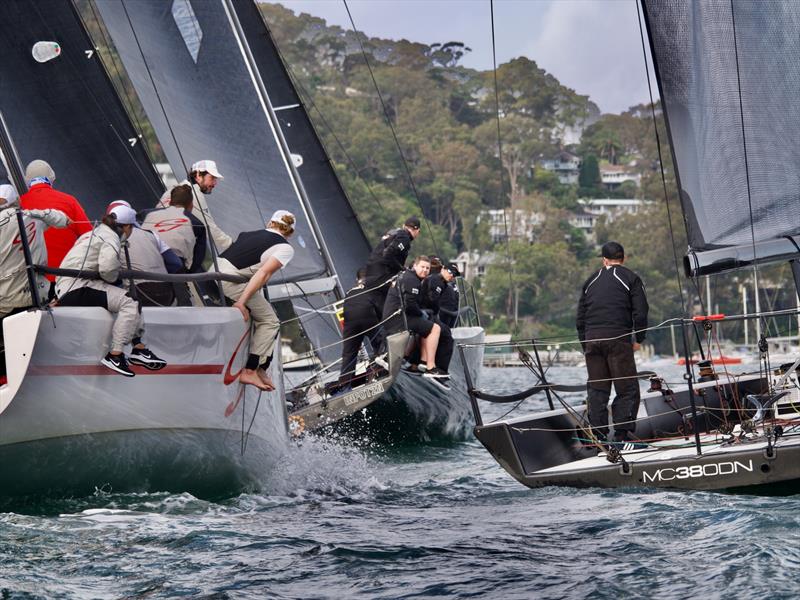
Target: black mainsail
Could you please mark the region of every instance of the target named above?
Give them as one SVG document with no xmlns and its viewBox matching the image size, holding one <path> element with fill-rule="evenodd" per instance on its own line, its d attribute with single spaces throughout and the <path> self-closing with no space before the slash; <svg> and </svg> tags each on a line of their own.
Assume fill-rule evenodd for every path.
<svg viewBox="0 0 800 600">
<path fill-rule="evenodd" d="M 256 75 L 243 56 L 242 42 L 236 31 L 227 3 L 218 0 L 205 2 L 146 0 L 109 0 L 96 4 L 172 168 L 180 176 L 193 161 L 205 158 L 214 159 L 226 179 L 217 192 L 221 197 L 211 203 L 211 209 L 218 224 L 231 235 L 263 226 L 274 210 L 282 208 L 292 211 L 298 218 L 294 240 L 295 258 L 280 274 L 287 281 L 305 281 L 333 274 L 327 265 L 307 207 L 303 204 L 289 161 L 281 146 L 281 135 L 270 119 L 268 101 L 257 87 Z"/>
<path fill-rule="evenodd" d="M 690 275 L 702 275 L 738 268 L 757 262 L 770 262 L 795 258 L 800 254 L 800 221 L 797 217 L 797 207 L 800 202 L 800 145 L 800 121 L 796 118 L 800 108 L 800 3 L 788 1 L 753 2 L 749 0 L 643 0 L 645 18 L 671 142 L 690 248 L 685 264 Z"/>
<path fill-rule="evenodd" d="M 72 4 L 58 0 L 0 1 L 0 47 L 4 48 L 0 67 L 0 109 L 3 113 L 23 165 L 35 158 L 46 159 L 53 167 L 57 176 L 56 187 L 78 197 L 90 218 L 100 218 L 111 199 L 126 199 L 139 209 L 150 205 L 163 192 L 163 186 L 103 67 L 91 41 Z M 32 55 L 33 44 L 45 41 L 58 43 L 61 53 L 47 62 L 37 62 Z"/>
</svg>

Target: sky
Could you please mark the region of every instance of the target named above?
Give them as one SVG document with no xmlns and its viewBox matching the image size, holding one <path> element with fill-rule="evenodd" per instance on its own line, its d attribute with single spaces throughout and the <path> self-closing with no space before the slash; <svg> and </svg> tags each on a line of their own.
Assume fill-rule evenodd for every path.
<svg viewBox="0 0 800 600">
<path fill-rule="evenodd" d="M 498 65 L 518 56 L 526 56 L 578 93 L 590 96 L 603 112 L 619 113 L 634 105 L 650 101 L 635 0 L 494 0 L 495 39 Z M 356 27 L 369 36 L 396 40 L 403 39 L 428 44 L 460 40 L 473 50 L 461 61 L 465 66 L 481 70 L 492 69 L 491 13 L 489 0 L 347 0 Z M 347 29 L 352 29 L 343 0 L 280 0 L 282 4 L 297 13 L 306 12 Z M 653 93 L 657 97 L 657 89 L 653 84 Z M 648 48 L 648 64 L 652 66 Z"/>
</svg>

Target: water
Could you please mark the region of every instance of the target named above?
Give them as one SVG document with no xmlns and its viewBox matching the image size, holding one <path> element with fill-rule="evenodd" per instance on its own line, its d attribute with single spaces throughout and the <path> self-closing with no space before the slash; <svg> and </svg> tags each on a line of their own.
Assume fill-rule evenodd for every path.
<svg viewBox="0 0 800 600">
<path fill-rule="evenodd" d="M 414 598 L 445 596 L 508 598 L 646 598 L 797 597 L 796 569 L 800 564 L 800 497 L 776 498 L 694 492 L 546 488 L 532 491 L 514 482 L 474 440 L 434 446 L 398 449 L 351 446 L 342 442 L 304 441 L 263 492 L 210 503 L 185 494 L 116 495 L 100 492 L 89 498 L 55 499 L 0 511 L 0 598 L 162 598 L 175 596 L 217 598 Z M 525 369 L 485 370 L 484 386 L 508 390 L 529 385 Z M 582 377 L 582 369 L 559 371 L 561 378 Z"/>
</svg>

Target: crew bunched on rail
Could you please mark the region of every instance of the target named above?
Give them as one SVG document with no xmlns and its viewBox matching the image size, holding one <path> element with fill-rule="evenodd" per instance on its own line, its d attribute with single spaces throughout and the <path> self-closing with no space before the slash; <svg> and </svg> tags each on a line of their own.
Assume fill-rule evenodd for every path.
<svg viewBox="0 0 800 600">
<path fill-rule="evenodd" d="M 99 272 L 101 279 L 91 279 L 79 277 L 57 276 L 55 288 L 59 306 L 100 306 L 115 315 L 112 331 L 111 349 L 101 361 L 105 367 L 131 378 L 136 374 L 130 369 L 128 362 L 153 370 L 158 370 L 166 367 L 166 362 L 147 349 L 142 340 L 144 329 L 139 303 L 128 293 L 116 284 L 124 261 L 120 238 L 127 240 L 136 222 L 134 210 L 119 205 L 111 213 L 104 216 L 101 223 L 92 230 L 80 236 L 73 247 L 69 250 L 60 265 L 61 269 Z M 128 360 L 125 356 L 124 349 L 130 343 L 133 347 Z"/>
<path fill-rule="evenodd" d="M 428 276 L 430 268 L 430 259 L 426 256 L 418 256 L 411 267 L 402 272 L 390 288 L 383 311 L 386 333 L 391 334 L 407 329 L 419 336 L 426 367 L 423 377 L 434 379 L 445 379 L 449 377 L 447 370 L 453 350 L 452 340 L 448 331 L 446 336 L 442 338 L 442 327 L 425 317 L 420 304 L 422 281 Z M 403 314 L 394 314 L 400 310 Z"/>
<path fill-rule="evenodd" d="M 223 281 L 222 286 L 225 296 L 234 301 L 233 306 L 241 312 L 245 321 L 252 317 L 255 326 L 250 343 L 250 353 L 238 379 L 241 383 L 255 386 L 265 391 L 273 391 L 275 386 L 268 373 L 280 328 L 280 321 L 262 291 L 274 274 L 287 265 L 294 257 L 294 250 L 287 240 L 294 232 L 295 216 L 286 210 L 277 210 L 272 216 L 264 229 L 241 233 L 233 244 L 220 255 L 219 268 L 221 272 L 249 278 L 248 284 Z"/>
</svg>

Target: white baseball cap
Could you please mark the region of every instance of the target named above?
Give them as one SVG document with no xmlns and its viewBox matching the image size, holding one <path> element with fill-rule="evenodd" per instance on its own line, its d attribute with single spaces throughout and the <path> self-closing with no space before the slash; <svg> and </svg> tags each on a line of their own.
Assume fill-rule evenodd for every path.
<svg viewBox="0 0 800 600">
<path fill-rule="evenodd" d="M 0 198 L 4 198 L 6 201 L 4 204 L 0 205 L 0 208 L 5 208 L 14 205 L 18 202 L 19 198 L 16 188 L 12 185 L 8 184 L 2 184 L 0 187 Z"/>
<path fill-rule="evenodd" d="M 118 205 L 111 209 L 109 213 L 115 215 L 117 224 L 124 225 L 137 225 L 136 212 L 128 206 Z"/>
<path fill-rule="evenodd" d="M 107 214 L 111 213 L 114 208 L 121 206 L 132 208 L 129 202 L 122 200 L 114 200 L 107 206 L 106 213 Z"/>
<path fill-rule="evenodd" d="M 290 227 L 294 228 L 295 220 L 294 215 L 290 212 L 286 210 L 281 209 L 274 212 L 270 219 L 270 223 L 271 221 L 278 222 Z M 290 217 L 290 219 L 286 219 L 286 217 Z"/>
<path fill-rule="evenodd" d="M 194 163 L 191 167 L 191 172 L 207 172 L 218 179 L 223 180 L 224 178 L 217 168 L 215 161 L 209 160 L 202 160 Z"/>
</svg>

